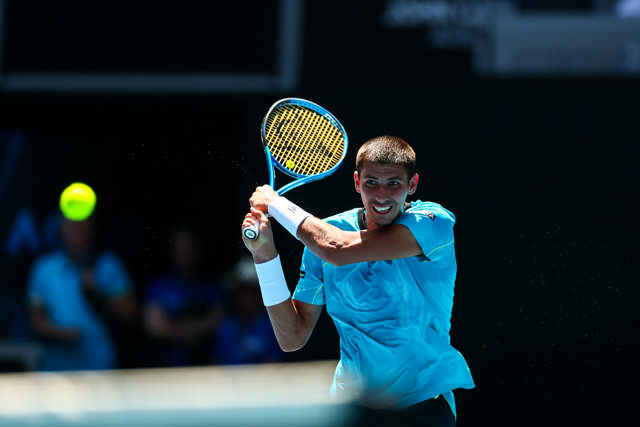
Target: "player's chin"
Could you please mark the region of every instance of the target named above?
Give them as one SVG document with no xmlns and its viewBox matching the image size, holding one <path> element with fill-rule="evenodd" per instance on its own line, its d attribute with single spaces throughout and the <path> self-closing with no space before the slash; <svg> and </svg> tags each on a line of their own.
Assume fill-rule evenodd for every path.
<svg viewBox="0 0 640 427">
<path fill-rule="evenodd" d="M 376 214 L 374 214 L 372 219 L 375 224 L 379 226 L 384 226 L 391 225 L 399 215 L 391 212 L 388 213 L 384 215 Z"/>
</svg>

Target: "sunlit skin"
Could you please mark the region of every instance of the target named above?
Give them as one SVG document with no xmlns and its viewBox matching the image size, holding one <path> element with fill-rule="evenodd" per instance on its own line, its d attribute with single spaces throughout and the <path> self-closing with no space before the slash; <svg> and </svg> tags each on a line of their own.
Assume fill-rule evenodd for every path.
<svg viewBox="0 0 640 427">
<path fill-rule="evenodd" d="M 414 194 L 417 188 L 419 178 L 417 173 L 409 180 L 405 167 L 400 165 L 384 164 L 365 162 L 362 166 L 360 173 L 354 172 L 355 189 L 361 196 L 362 202 L 366 212 L 366 227 L 371 230 L 391 224 L 402 214 L 404 204 L 408 195 Z"/>
</svg>

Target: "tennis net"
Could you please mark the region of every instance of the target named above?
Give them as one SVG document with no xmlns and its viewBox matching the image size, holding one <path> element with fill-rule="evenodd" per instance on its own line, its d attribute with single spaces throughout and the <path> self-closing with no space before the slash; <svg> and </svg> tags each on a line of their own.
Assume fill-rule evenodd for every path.
<svg viewBox="0 0 640 427">
<path fill-rule="evenodd" d="M 330 397 L 329 392 L 336 361 L 279 364 L 186 368 L 50 373 L 0 374 L 0 425 L 57 427 L 62 426 L 285 426 L 350 426 L 354 418 L 354 409 L 350 399 L 336 400 Z"/>
</svg>

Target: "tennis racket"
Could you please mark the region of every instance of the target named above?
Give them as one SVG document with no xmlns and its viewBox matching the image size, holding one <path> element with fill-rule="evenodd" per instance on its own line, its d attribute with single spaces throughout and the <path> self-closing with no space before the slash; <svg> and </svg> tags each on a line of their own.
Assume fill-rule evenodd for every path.
<svg viewBox="0 0 640 427">
<path fill-rule="evenodd" d="M 285 98 L 274 103 L 264 117 L 261 128 L 261 138 L 266 158 L 269 175 L 269 185 L 274 189 L 275 179 L 275 168 L 295 179 L 276 191 L 279 195 L 307 183 L 324 178 L 336 171 L 342 163 L 347 152 L 348 142 L 347 134 L 338 120 L 327 110 L 315 103 L 299 98 Z M 243 235 L 250 240 L 258 239 L 258 224 L 243 229 Z"/>
</svg>

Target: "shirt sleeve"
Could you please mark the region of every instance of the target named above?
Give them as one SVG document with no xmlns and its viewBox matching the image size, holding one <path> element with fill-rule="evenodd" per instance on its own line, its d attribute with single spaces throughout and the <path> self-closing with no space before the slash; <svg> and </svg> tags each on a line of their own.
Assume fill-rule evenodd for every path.
<svg viewBox="0 0 640 427">
<path fill-rule="evenodd" d="M 455 221 L 454 215 L 443 209 L 435 209 L 419 206 L 404 213 L 397 219 L 395 223 L 407 226 L 422 249 L 423 253 L 427 260 L 436 262 L 449 260 L 450 258 L 455 257 L 454 250 L 454 239 L 453 228 Z"/>
<path fill-rule="evenodd" d="M 300 277 L 292 298 L 306 303 L 318 305 L 325 305 L 325 300 L 323 278 L 322 260 L 305 247 L 303 254 L 300 272 Z"/>
</svg>

